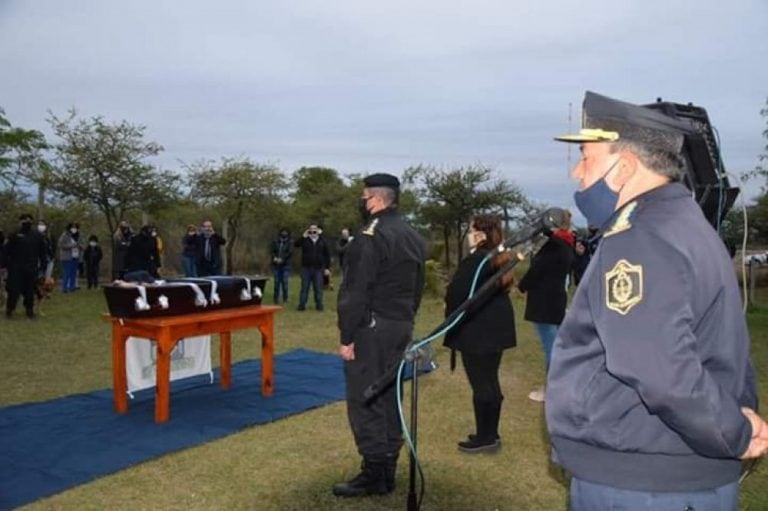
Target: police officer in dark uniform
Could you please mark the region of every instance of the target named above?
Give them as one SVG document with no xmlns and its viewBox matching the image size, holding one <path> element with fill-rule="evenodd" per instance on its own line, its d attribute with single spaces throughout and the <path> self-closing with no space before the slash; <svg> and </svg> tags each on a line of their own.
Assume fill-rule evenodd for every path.
<svg viewBox="0 0 768 511">
<path fill-rule="evenodd" d="M 24 214 L 19 217 L 20 223 L 20 229 L 11 235 L 5 248 L 5 259 L 7 264 L 8 278 L 7 286 L 8 296 L 5 313 L 7 318 L 11 318 L 13 314 L 20 296 L 22 297 L 27 317 L 31 319 L 35 318 L 34 309 L 34 301 L 35 287 L 39 272 L 44 270 L 47 264 L 45 240 L 41 234 L 32 228 L 32 215 Z"/>
<path fill-rule="evenodd" d="M 394 490 L 397 459 L 403 442 L 397 410 L 396 388 L 392 383 L 368 403 L 363 396 L 364 391 L 397 361 L 412 338 L 414 320 L 422 295 L 427 244 L 418 233 L 401 218 L 396 209 L 399 189 L 399 180 L 390 174 L 374 174 L 364 178 L 364 187 L 359 205 L 365 224 L 348 245 L 343 270 L 343 279 L 338 298 L 338 323 L 340 331 L 340 353 L 345 362 L 348 415 L 357 448 L 363 458 L 362 471 L 350 481 L 334 485 L 333 494 L 346 497 L 388 493 Z"/>
<path fill-rule="evenodd" d="M 582 158 L 571 174 L 581 184 L 574 201 L 591 225 L 600 226 L 603 236 L 561 326 L 553 350 L 546 391 L 546 417 L 555 461 L 572 473 L 570 510 L 614 509 L 704 509 L 737 510 L 741 459 L 763 456 L 768 450 L 768 425 L 756 414 L 757 398 L 750 358 L 750 343 L 734 268 L 724 245 L 680 180 L 680 157 L 684 130 L 668 116 L 588 92 L 584 104 L 584 130 L 557 139 L 581 144 Z"/>
</svg>

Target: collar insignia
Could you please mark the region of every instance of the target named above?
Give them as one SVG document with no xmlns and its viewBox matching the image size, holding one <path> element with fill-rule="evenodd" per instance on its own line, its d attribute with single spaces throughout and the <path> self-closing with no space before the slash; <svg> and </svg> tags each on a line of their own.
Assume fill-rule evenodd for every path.
<svg viewBox="0 0 768 511">
<path fill-rule="evenodd" d="M 641 265 L 633 265 L 624 259 L 620 259 L 612 269 L 604 275 L 605 285 L 606 307 L 622 315 L 626 315 L 633 307 L 642 301 L 643 297 L 643 269 Z"/>
<path fill-rule="evenodd" d="M 375 229 L 379 221 L 379 218 L 374 218 L 371 222 L 366 229 L 362 231 L 362 234 L 373 236 L 375 231 Z"/>
<path fill-rule="evenodd" d="M 625 231 L 631 228 L 632 226 L 630 219 L 637 206 L 637 203 L 633 201 L 627 205 L 622 209 L 614 222 L 609 229 L 605 232 L 603 236 L 606 237 Z"/>
</svg>

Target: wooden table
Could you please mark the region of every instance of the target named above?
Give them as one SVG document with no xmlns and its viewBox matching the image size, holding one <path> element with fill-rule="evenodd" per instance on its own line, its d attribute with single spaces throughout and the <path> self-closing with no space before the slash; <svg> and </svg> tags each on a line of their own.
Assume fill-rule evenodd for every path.
<svg viewBox="0 0 768 511">
<path fill-rule="evenodd" d="M 231 331 L 256 327 L 262 334 L 262 395 L 271 396 L 273 392 L 274 314 L 283 308 L 278 306 L 247 306 L 185 315 L 145 318 L 117 318 L 103 313 L 102 318 L 112 323 L 112 352 L 114 408 L 117 413 L 124 414 L 128 409 L 126 365 L 126 342 L 129 336 L 153 340 L 157 342 L 157 356 L 155 402 L 155 423 L 167 422 L 169 418 L 169 405 L 171 352 L 178 341 L 186 337 L 218 333 L 220 338 L 220 372 L 221 388 L 228 389 L 231 384 Z"/>
</svg>

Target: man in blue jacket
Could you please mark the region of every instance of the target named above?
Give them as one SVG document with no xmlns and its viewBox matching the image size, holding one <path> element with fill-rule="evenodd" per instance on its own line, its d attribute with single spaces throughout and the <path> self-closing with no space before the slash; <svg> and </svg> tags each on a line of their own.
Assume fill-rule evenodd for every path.
<svg viewBox="0 0 768 511">
<path fill-rule="evenodd" d="M 737 509 L 741 460 L 765 455 L 768 448 L 768 425 L 756 414 L 757 398 L 749 351 L 749 339 L 734 269 L 724 245 L 680 180 L 683 136 L 664 115 L 588 92 L 584 104 L 584 130 L 557 139 L 580 144 L 582 157 L 571 175 L 581 185 L 573 198 L 590 225 L 600 226 L 603 237 L 578 289 L 555 342 L 546 393 L 546 415 L 555 461 L 571 472 L 571 510 L 606 509 Z"/>
</svg>

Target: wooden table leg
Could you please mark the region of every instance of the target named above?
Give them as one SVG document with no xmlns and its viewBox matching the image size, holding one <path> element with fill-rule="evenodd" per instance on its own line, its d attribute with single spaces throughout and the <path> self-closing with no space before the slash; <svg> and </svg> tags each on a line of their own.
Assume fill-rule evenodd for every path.
<svg viewBox="0 0 768 511">
<path fill-rule="evenodd" d="M 155 406 L 155 423 L 161 423 L 169 421 L 170 385 L 170 355 L 173 348 L 173 341 L 169 328 L 161 328 L 157 340 L 157 352 Z"/>
<path fill-rule="evenodd" d="M 265 320 L 259 327 L 262 337 L 262 396 L 271 396 L 273 393 L 273 361 L 274 349 L 273 326 L 273 317 L 272 314 L 265 316 Z"/>
<path fill-rule="evenodd" d="M 128 408 L 127 395 L 126 354 L 126 348 L 127 336 L 123 334 L 119 320 L 112 320 L 112 360 L 113 382 L 113 394 L 114 408 L 117 413 L 122 414 L 126 413 Z"/>
<path fill-rule="evenodd" d="M 222 389 L 229 389 L 231 382 L 231 333 L 228 331 L 219 333 L 220 341 L 220 377 L 221 381 L 220 384 Z"/>
</svg>

